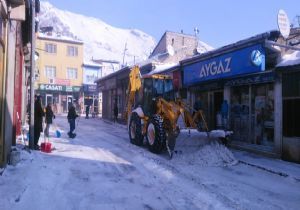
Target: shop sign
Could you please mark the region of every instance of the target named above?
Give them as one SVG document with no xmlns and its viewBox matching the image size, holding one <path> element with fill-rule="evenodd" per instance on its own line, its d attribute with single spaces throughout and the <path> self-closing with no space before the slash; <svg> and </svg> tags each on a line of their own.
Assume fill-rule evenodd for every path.
<svg viewBox="0 0 300 210">
<path fill-rule="evenodd" d="M 48 84 L 40 84 L 39 86 L 39 90 L 57 91 L 58 93 L 58 91 L 67 92 L 79 92 L 80 90 L 80 86 L 66 86 L 62 85 Z"/>
<path fill-rule="evenodd" d="M 40 90 L 44 90 L 59 91 L 63 91 L 63 86 L 61 85 L 45 84 L 41 84 L 39 87 Z"/>
<path fill-rule="evenodd" d="M 79 92 L 80 90 L 80 86 L 73 86 L 73 92 Z"/>
<path fill-rule="evenodd" d="M 68 92 L 73 92 L 73 90 L 72 86 L 65 86 L 65 91 Z"/>
<path fill-rule="evenodd" d="M 84 85 L 83 88 L 85 92 L 96 92 L 97 88 L 97 86 L 95 85 Z"/>
<path fill-rule="evenodd" d="M 275 76 L 274 72 L 268 72 L 270 73 L 266 73 L 249 76 L 240 78 L 233 79 L 226 82 L 225 81 L 225 86 L 236 86 L 245 85 L 254 84 L 263 83 L 272 82 L 275 80 Z"/>
<path fill-rule="evenodd" d="M 208 81 L 218 79 L 229 78 L 234 76 L 252 73 L 260 72 L 265 70 L 265 51 L 261 44 L 252 46 L 229 53 L 209 59 L 183 67 L 183 71 L 184 75 L 183 81 L 184 85 L 191 85 L 196 84 L 200 82 Z"/>
</svg>

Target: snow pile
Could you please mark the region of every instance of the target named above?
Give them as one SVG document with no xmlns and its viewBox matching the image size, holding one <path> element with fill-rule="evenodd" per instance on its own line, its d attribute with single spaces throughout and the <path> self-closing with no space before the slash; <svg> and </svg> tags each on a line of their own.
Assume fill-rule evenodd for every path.
<svg viewBox="0 0 300 210">
<path fill-rule="evenodd" d="M 214 140 L 201 139 L 198 146 L 193 145 L 193 146 L 182 144 L 177 146 L 177 150 L 173 158 L 173 162 L 174 161 L 181 164 L 195 165 L 206 166 L 225 166 L 234 165 L 238 162 L 232 153 L 228 148 Z"/>
<path fill-rule="evenodd" d="M 126 46 L 126 52 L 125 61 L 128 62 L 143 60 L 148 57 L 155 44 L 154 38 L 147 34 L 137 29 L 124 29 L 113 27 L 98 19 L 60 10 L 56 8 L 48 2 L 42 1 L 41 4 L 41 11 L 39 15 L 40 27 L 45 27 L 52 26 L 55 33 L 59 33 L 63 37 L 71 37 L 74 39 L 81 39 L 84 43 L 84 57 L 86 61 L 91 60 L 92 56 L 95 59 L 117 60 L 121 62 L 123 58 L 123 54 Z"/>
<path fill-rule="evenodd" d="M 277 67 L 291 66 L 295 65 L 299 65 L 300 63 L 300 51 L 295 51 L 295 52 L 283 56 L 280 63 L 276 65 L 278 66 Z"/>
</svg>

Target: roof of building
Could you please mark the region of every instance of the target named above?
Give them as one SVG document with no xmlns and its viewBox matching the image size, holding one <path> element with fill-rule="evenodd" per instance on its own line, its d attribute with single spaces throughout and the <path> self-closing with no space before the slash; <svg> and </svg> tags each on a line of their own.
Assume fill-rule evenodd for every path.
<svg viewBox="0 0 300 210">
<path fill-rule="evenodd" d="M 103 66 L 101 64 L 93 62 L 94 61 L 84 61 L 83 66 L 84 67 L 91 67 L 100 68 Z"/>
<path fill-rule="evenodd" d="M 99 59 L 92 59 L 93 62 L 100 63 L 112 63 L 119 64 L 120 62 L 115 60 L 111 60 Z"/>
<path fill-rule="evenodd" d="M 291 66 L 300 65 L 300 51 L 294 51 L 293 53 L 284 55 L 281 60 L 276 66 L 277 67 L 284 67 Z"/>
<path fill-rule="evenodd" d="M 179 35 L 183 37 L 188 37 L 197 39 L 196 38 L 196 37 L 192 35 L 181 33 L 169 31 L 165 31 L 165 32 L 162 36 L 153 50 L 150 56 L 148 57 L 152 57 L 154 52 L 155 52 L 156 48 L 158 47 L 160 43 L 167 34 L 172 34 Z"/>
<path fill-rule="evenodd" d="M 171 71 L 174 69 L 178 69 L 176 68 L 180 67 L 179 63 L 166 63 L 164 64 L 155 64 L 153 65 L 154 69 L 145 75 L 147 75 L 160 74 Z"/>
<path fill-rule="evenodd" d="M 190 58 L 185 59 L 179 62 L 183 65 L 194 63 L 203 60 L 213 57 L 217 56 L 239 49 L 261 42 L 263 42 L 268 39 L 271 40 L 277 40 L 279 36 L 279 32 L 277 30 L 273 30 L 273 31 L 266 32 L 243 40 L 238 41 L 238 42 L 221 47 L 214 50 L 208 51 L 208 52 L 196 55 Z"/>
<path fill-rule="evenodd" d="M 98 83 L 102 81 L 104 81 L 108 79 L 112 78 L 117 75 L 123 73 L 121 72 L 130 71 L 131 67 L 127 66 L 125 67 L 121 68 L 123 69 L 117 70 L 117 71 L 107 75 L 98 79 L 94 81 L 94 83 Z"/>
<path fill-rule="evenodd" d="M 54 41 L 65 42 L 75 44 L 83 44 L 84 42 L 80 40 L 76 39 L 66 36 L 61 35 L 54 33 L 39 33 L 38 36 L 39 39 L 50 40 Z"/>
</svg>

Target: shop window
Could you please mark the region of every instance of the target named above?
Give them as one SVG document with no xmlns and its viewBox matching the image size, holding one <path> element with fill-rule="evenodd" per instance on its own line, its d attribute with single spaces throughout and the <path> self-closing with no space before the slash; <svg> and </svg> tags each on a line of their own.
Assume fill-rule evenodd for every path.
<svg viewBox="0 0 300 210">
<path fill-rule="evenodd" d="M 77 75 L 78 77 L 77 73 L 77 69 L 75 68 L 67 68 L 67 79 L 77 79 Z"/>
<path fill-rule="evenodd" d="M 92 85 L 97 78 L 97 76 L 93 74 L 94 75 L 86 75 L 86 82 L 88 83 L 92 83 Z"/>
<path fill-rule="evenodd" d="M 249 113 L 250 109 L 249 98 L 249 86 L 242 86 L 240 87 L 235 87 L 231 89 L 230 110 L 230 126 L 233 131 L 234 131 L 233 138 L 234 140 L 251 143 L 249 141 Z"/>
<path fill-rule="evenodd" d="M 55 54 L 57 52 L 57 48 L 56 44 L 49 43 L 45 43 L 45 50 L 47 53 L 51 53 Z"/>
<path fill-rule="evenodd" d="M 283 91 L 283 136 L 288 137 L 300 137 L 300 128 L 299 130 L 300 121 L 300 72 L 295 72 L 293 73 L 283 74 L 282 82 L 283 84 L 282 93 Z"/>
<path fill-rule="evenodd" d="M 251 119 L 252 135 L 252 143 L 260 145 L 273 146 L 274 142 L 274 95 L 273 84 L 266 84 L 262 85 L 258 85 L 252 86 L 251 103 L 252 103 L 251 108 Z"/>
<path fill-rule="evenodd" d="M 78 47 L 72 46 L 67 46 L 67 55 L 70 56 L 78 56 Z"/>
<path fill-rule="evenodd" d="M 234 132 L 234 140 L 240 141 L 252 144 L 268 146 L 274 146 L 274 95 L 273 84 L 260 84 L 258 85 L 244 86 L 240 87 L 236 87 L 232 88 L 231 95 L 231 116 L 230 118 L 231 128 Z"/>
</svg>

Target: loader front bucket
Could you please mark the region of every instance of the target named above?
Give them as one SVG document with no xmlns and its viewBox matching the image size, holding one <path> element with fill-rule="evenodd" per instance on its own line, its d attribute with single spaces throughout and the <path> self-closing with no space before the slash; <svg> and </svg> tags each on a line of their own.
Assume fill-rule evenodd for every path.
<svg viewBox="0 0 300 210">
<path fill-rule="evenodd" d="M 175 153 L 185 153 L 183 152 L 189 153 L 196 152 L 200 149 L 199 148 L 208 144 L 209 144 L 214 141 L 220 141 L 220 139 L 225 138 L 231 135 L 233 133 L 229 131 L 219 130 L 213 130 L 209 132 L 200 132 L 196 129 L 181 129 L 179 134 L 176 140 L 176 142 L 174 150 Z"/>
<path fill-rule="evenodd" d="M 211 141 L 207 132 L 200 132 L 196 129 L 181 129 L 179 134 L 176 139 L 176 142 L 174 150 L 175 153 L 192 152 L 196 152 L 199 148 L 200 147 L 210 143 Z"/>
</svg>

